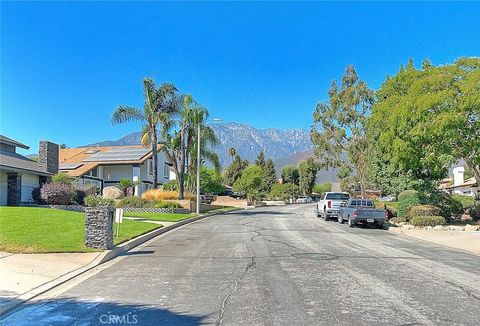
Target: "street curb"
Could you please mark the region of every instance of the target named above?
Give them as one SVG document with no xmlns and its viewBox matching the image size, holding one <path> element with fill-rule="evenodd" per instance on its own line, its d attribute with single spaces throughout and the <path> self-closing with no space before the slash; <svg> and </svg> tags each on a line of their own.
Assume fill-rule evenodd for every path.
<svg viewBox="0 0 480 326">
<path fill-rule="evenodd" d="M 182 220 L 170 226 L 160 228 L 134 238 L 110 250 L 100 253 L 93 261 L 82 267 L 58 277 L 29 291 L 22 294 L 16 298 L 12 299 L 13 303 L 2 307 L 0 307 L 0 320 L 6 317 L 22 305 L 38 296 L 47 292 L 100 265 L 111 260 L 132 249 L 162 234 L 173 230 L 177 228 L 203 219 L 209 217 L 222 214 L 226 214 L 243 209 L 241 208 L 237 208 L 228 211 L 208 213 L 187 219 Z"/>
</svg>

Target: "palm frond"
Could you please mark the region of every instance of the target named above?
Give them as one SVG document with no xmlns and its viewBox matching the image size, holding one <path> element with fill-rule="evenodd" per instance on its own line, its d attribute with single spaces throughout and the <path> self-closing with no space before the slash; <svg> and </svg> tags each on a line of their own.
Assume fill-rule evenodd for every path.
<svg viewBox="0 0 480 326">
<path fill-rule="evenodd" d="M 145 120 L 145 118 L 140 109 L 134 107 L 126 106 L 119 106 L 112 114 L 112 119 L 111 117 L 112 124 L 116 124 L 123 123 L 131 121 L 140 121 Z"/>
</svg>

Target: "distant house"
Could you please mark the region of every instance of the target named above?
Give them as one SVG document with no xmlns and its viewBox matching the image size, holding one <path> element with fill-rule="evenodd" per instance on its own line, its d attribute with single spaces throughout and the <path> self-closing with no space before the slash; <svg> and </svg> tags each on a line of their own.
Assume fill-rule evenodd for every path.
<svg viewBox="0 0 480 326">
<path fill-rule="evenodd" d="M 32 201 L 32 190 L 42 184 L 48 181 L 50 177 L 58 171 L 58 145 L 47 141 L 40 141 L 38 163 L 16 152 L 18 148 L 29 149 L 29 146 L 0 134 L 0 205 L 18 206 L 22 203 L 28 203 Z"/>
<path fill-rule="evenodd" d="M 464 195 L 469 196 L 477 196 L 479 189 L 477 180 L 473 177 L 466 180 L 464 178 L 464 174 L 465 170 L 463 166 L 460 166 L 453 169 L 453 184 L 443 187 L 446 191 L 452 194 Z"/>
<path fill-rule="evenodd" d="M 153 156 L 151 148 L 140 146 L 121 146 L 101 147 L 93 146 L 95 147 L 83 148 L 60 149 L 59 162 L 59 170 L 76 179 L 77 184 L 96 184 L 98 191 L 107 186 L 115 185 L 119 183 L 120 179 L 124 178 L 135 182 L 135 194 L 140 195 L 146 190 L 152 188 L 153 184 Z M 170 166 L 166 160 L 163 152 L 158 151 L 158 184 L 164 184 L 170 180 Z"/>
</svg>

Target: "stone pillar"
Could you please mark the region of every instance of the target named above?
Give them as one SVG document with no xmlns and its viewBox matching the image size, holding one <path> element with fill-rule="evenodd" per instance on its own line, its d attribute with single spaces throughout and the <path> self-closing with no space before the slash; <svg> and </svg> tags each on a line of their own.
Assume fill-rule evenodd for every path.
<svg viewBox="0 0 480 326">
<path fill-rule="evenodd" d="M 54 174 L 58 173 L 59 161 L 59 147 L 57 144 L 47 141 L 40 141 L 39 146 L 39 158 L 38 165 L 43 171 L 48 172 Z"/>
<path fill-rule="evenodd" d="M 85 243 L 87 247 L 99 249 L 111 249 L 113 246 L 113 231 L 114 207 L 85 207 Z"/>
<path fill-rule="evenodd" d="M 18 206 L 21 202 L 22 181 L 21 174 L 15 173 L 8 173 L 7 176 L 7 205 L 10 206 Z"/>
</svg>

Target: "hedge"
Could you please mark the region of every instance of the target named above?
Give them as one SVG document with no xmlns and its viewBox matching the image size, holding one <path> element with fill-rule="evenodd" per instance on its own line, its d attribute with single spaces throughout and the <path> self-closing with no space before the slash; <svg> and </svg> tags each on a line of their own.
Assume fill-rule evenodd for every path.
<svg viewBox="0 0 480 326">
<path fill-rule="evenodd" d="M 419 206 L 414 206 L 409 209 L 408 214 L 410 217 L 417 216 L 439 216 L 441 211 L 440 212 L 440 208 L 437 207 L 432 205 L 417 205 Z"/>
<path fill-rule="evenodd" d="M 437 225 L 441 225 L 445 223 L 445 218 L 441 216 L 414 216 L 409 221 L 411 225 L 418 226 L 431 226 L 433 227 Z"/>
<path fill-rule="evenodd" d="M 418 192 L 414 190 L 405 190 L 399 194 L 399 202 L 397 210 L 398 216 L 402 217 L 407 216 L 407 213 L 409 209 L 413 206 L 419 205 L 421 204 L 420 197 Z"/>
<path fill-rule="evenodd" d="M 461 204 L 464 210 L 466 210 L 471 207 L 474 206 L 475 202 L 475 198 L 470 196 L 458 195 L 452 195 L 452 199 Z"/>
</svg>

